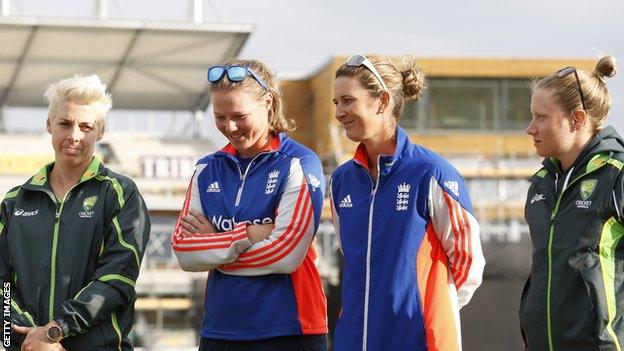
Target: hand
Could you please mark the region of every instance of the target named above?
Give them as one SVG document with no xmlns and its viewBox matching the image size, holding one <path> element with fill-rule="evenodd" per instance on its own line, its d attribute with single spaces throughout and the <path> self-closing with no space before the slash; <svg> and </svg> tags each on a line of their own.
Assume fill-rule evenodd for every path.
<svg viewBox="0 0 624 351">
<path fill-rule="evenodd" d="M 189 213 L 181 218 L 181 224 L 182 234 L 185 236 L 191 236 L 198 233 L 202 234 L 215 233 L 217 232 L 211 222 L 201 213 L 193 210 L 189 210 Z"/>
<path fill-rule="evenodd" d="M 254 244 L 268 238 L 275 227 L 275 225 L 271 223 L 271 224 L 250 225 L 246 227 L 248 237 L 250 241 Z"/>
<path fill-rule="evenodd" d="M 14 331 L 20 334 L 25 334 L 27 335 L 21 347 L 21 351 L 66 351 L 63 346 L 59 343 L 51 343 L 47 336 L 47 327 L 26 327 L 14 325 L 12 327 Z"/>
</svg>

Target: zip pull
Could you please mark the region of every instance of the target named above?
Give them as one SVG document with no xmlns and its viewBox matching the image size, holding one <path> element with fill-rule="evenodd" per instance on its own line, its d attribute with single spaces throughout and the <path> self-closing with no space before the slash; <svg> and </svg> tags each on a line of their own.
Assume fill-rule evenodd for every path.
<svg viewBox="0 0 624 351">
<path fill-rule="evenodd" d="M 55 213 L 55 222 L 59 222 L 58 221 L 60 217 L 60 209 L 61 208 L 57 207 Z"/>
<path fill-rule="evenodd" d="M 235 202 L 235 206 L 239 206 L 241 198 L 244 185 L 246 176 L 246 173 L 244 177 L 243 175 L 241 178 L 242 182 L 238 190 Z"/>
</svg>

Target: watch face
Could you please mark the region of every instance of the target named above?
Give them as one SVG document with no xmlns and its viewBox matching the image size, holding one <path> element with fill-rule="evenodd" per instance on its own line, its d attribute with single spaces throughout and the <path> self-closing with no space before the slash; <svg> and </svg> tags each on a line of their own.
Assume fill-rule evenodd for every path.
<svg viewBox="0 0 624 351">
<path fill-rule="evenodd" d="M 53 325 L 49 327 L 47 333 L 48 338 L 53 341 L 57 341 L 60 340 L 62 333 L 62 331 L 60 327 L 55 325 Z"/>
</svg>

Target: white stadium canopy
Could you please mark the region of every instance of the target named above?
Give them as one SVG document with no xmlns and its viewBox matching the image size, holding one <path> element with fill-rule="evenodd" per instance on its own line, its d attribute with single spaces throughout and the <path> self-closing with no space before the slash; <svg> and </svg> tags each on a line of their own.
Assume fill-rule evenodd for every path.
<svg viewBox="0 0 624 351">
<path fill-rule="evenodd" d="M 0 107 L 45 107 L 46 103 L 42 95 L 47 85 L 56 80 L 78 73 L 94 73 L 100 76 L 112 94 L 115 109 L 152 110 L 175 110 L 204 111 L 208 105 L 206 68 L 237 56 L 254 28 L 250 24 L 224 24 L 122 21 L 116 20 L 52 19 L 10 17 L 0 19 Z"/>
</svg>

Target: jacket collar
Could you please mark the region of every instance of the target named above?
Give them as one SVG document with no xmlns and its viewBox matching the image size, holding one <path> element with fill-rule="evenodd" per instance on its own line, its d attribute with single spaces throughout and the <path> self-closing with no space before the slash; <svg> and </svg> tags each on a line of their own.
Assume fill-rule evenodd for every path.
<svg viewBox="0 0 624 351">
<path fill-rule="evenodd" d="M 384 170 L 389 170 L 396 162 L 398 160 L 407 153 L 408 148 L 410 144 L 409 136 L 402 127 L 398 126 L 397 125 L 395 133 L 397 140 L 396 148 L 394 154 L 390 155 L 380 155 L 380 173 L 384 173 Z M 353 157 L 352 160 L 370 172 L 369 157 L 365 145 L 361 142 L 357 148 Z"/>
<path fill-rule="evenodd" d="M 54 162 L 51 162 L 40 169 L 25 185 L 26 188 L 30 188 L 32 189 L 44 187 L 49 180 L 49 175 L 54 165 Z M 94 177 L 102 173 L 103 165 L 100 160 L 97 156 L 93 156 L 92 160 L 83 174 L 80 179 L 78 183 L 85 181 Z"/>
<path fill-rule="evenodd" d="M 574 173 L 585 172 L 591 168 L 595 169 L 597 163 L 604 164 L 609 157 L 615 153 L 624 152 L 624 141 L 612 126 L 608 126 L 603 129 L 591 139 L 590 139 L 574 161 L 571 167 L 574 167 Z M 563 174 L 560 161 L 553 157 L 548 157 L 543 160 L 542 165 L 552 173 Z"/>
<path fill-rule="evenodd" d="M 273 135 L 270 141 L 264 149 L 260 150 L 260 152 L 274 152 L 280 150 L 282 142 L 284 135 L 282 132 L 277 135 Z M 229 143 L 216 153 L 218 155 L 230 155 L 236 157 L 237 155 L 237 150 Z"/>
</svg>

